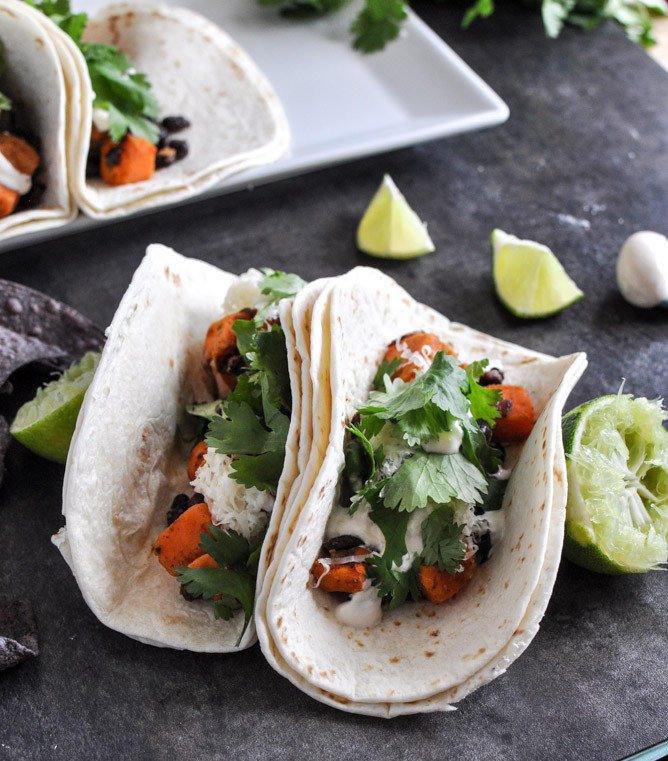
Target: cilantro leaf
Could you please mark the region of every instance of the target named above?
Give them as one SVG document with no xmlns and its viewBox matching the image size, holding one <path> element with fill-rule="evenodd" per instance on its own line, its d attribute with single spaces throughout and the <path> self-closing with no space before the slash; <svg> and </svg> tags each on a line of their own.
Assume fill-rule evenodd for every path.
<svg viewBox="0 0 668 761">
<path fill-rule="evenodd" d="M 352 424 L 345 428 L 354 435 L 359 443 L 360 444 L 362 453 L 366 455 L 367 468 L 364 469 L 368 474 L 364 480 L 372 478 L 376 470 L 376 459 L 373 446 L 369 440 L 359 428 Z M 359 473 L 363 472 L 361 466 Z"/>
<path fill-rule="evenodd" d="M 206 438 L 207 444 L 222 454 L 242 454 L 257 455 L 273 451 L 285 445 L 289 421 L 285 415 L 274 416 L 271 421 L 275 425 L 267 430 L 261 423 L 252 408 L 245 402 L 228 401 L 223 404 L 224 416 L 215 416 L 211 421 Z"/>
<path fill-rule="evenodd" d="M 212 402 L 200 403 L 195 403 L 187 406 L 186 411 L 191 415 L 211 421 L 214 418 L 220 416 L 223 404 L 222 400 L 216 400 Z"/>
<path fill-rule="evenodd" d="M 273 325 L 270 331 L 257 331 L 252 342 L 253 350 L 247 354 L 251 369 L 258 371 L 261 375 L 263 397 L 263 401 L 289 410 L 291 406 L 291 400 L 290 383 L 285 336 L 279 325 Z"/>
<path fill-rule="evenodd" d="M 248 541 L 240 534 L 233 530 L 224 531 L 212 524 L 208 529 L 209 533 L 205 533 L 200 536 L 200 547 L 205 553 L 210 555 L 221 567 L 231 567 L 237 569 L 239 565 L 245 566 L 250 552 Z"/>
<path fill-rule="evenodd" d="M 417 451 L 414 455 L 404 461 L 397 471 L 387 480 L 380 494 L 386 506 L 402 511 L 411 512 L 416 509 L 425 507 L 430 501 L 439 504 L 445 504 L 455 497 L 467 502 L 479 502 L 487 487 L 486 479 L 475 465 L 467 460 L 461 453 L 446 455 Z"/>
<path fill-rule="evenodd" d="M 461 451 L 465 458 L 475 465 L 484 474 L 491 474 L 496 472 L 503 462 L 503 455 L 502 451 L 488 444 L 484 434 L 476 423 L 472 419 L 469 424 L 463 427 Z"/>
<path fill-rule="evenodd" d="M 464 527 L 453 522 L 454 512 L 449 506 L 442 506 L 433 510 L 424 521 L 421 528 L 422 532 L 423 546 L 422 557 L 426 565 L 433 565 L 438 564 L 439 570 L 452 574 L 457 571 L 466 554 L 466 548 L 461 538 Z"/>
<path fill-rule="evenodd" d="M 0 111 L 5 110 L 10 111 L 12 107 L 11 99 L 5 95 L 0 91 Z M 0 38 L 0 76 L 4 73 L 5 68 L 4 51 L 4 46 Z"/>
<path fill-rule="evenodd" d="M 236 458 L 233 465 L 235 472 L 229 476 L 248 488 L 252 487 L 275 494 L 282 471 L 286 452 L 282 451 L 270 452 L 255 456 L 241 455 Z"/>
<path fill-rule="evenodd" d="M 388 42 L 399 36 L 401 22 L 407 17 L 405 0 L 365 0 L 364 6 L 351 25 L 351 31 L 354 36 L 353 47 L 358 50 L 368 53 L 383 49 Z"/>
<path fill-rule="evenodd" d="M 232 530 L 224 531 L 214 525 L 210 525 L 207 532 L 201 535 L 200 548 L 218 563 L 219 568 L 190 568 L 186 566 L 177 567 L 178 579 L 192 596 L 208 599 L 220 598 L 214 602 L 214 617 L 229 620 L 237 610 L 243 609 L 245 617 L 244 625 L 237 641 L 238 645 L 252 617 L 255 594 L 256 566 L 251 565 L 251 559 L 257 552 L 262 540 L 252 547 L 244 537 Z"/>
<path fill-rule="evenodd" d="M 478 17 L 487 18 L 494 12 L 494 4 L 493 0 L 477 0 L 466 12 L 461 23 L 462 28 L 468 28 L 473 21 Z"/>
<path fill-rule="evenodd" d="M 253 351 L 253 345 L 255 334 L 262 325 L 258 326 L 251 320 L 244 320 L 238 319 L 233 324 L 232 329 L 237 338 L 237 348 L 242 356 L 246 356 Z"/>
<path fill-rule="evenodd" d="M 409 517 L 408 513 L 399 513 L 377 504 L 368 516 L 379 526 L 386 540 L 385 550 L 382 556 L 375 555 L 367 559 L 367 572 L 374 585 L 378 587 L 379 596 L 391 596 L 390 610 L 404 602 L 409 594 L 416 601 L 420 596 L 418 577 L 419 555 L 414 558 L 409 569 L 405 571 L 398 570 L 407 554 L 405 539 Z"/>
<path fill-rule="evenodd" d="M 306 284 L 304 280 L 297 275 L 279 271 L 275 271 L 268 268 L 262 268 L 261 271 L 264 276 L 258 284 L 262 294 L 271 295 L 275 301 L 295 296 Z"/>
<path fill-rule="evenodd" d="M 394 373 L 402 365 L 403 361 L 401 357 L 398 356 L 389 361 L 384 358 L 377 371 L 372 384 L 374 388 L 379 389 L 384 388 L 384 379 L 385 375 L 391 377 Z"/>
<path fill-rule="evenodd" d="M 501 390 L 488 388 L 480 385 L 477 381 L 488 364 L 488 359 L 471 363 L 466 369 L 466 373 L 468 381 L 468 387 L 467 396 L 469 400 L 471 408 L 471 414 L 475 420 L 483 420 L 493 427 L 495 421 L 501 414 L 495 404 L 502 400 Z"/>
<path fill-rule="evenodd" d="M 430 401 L 442 411 L 446 411 L 456 418 L 466 418 L 468 411 L 468 402 L 463 393 L 468 387 L 468 380 L 465 372 L 460 368 L 457 360 L 443 351 L 436 354 L 429 369 L 410 383 L 396 384 L 390 391 L 380 392 L 372 392 L 369 397 L 369 403 L 360 409 L 361 414 L 371 414 L 381 419 L 397 420 L 411 411 L 424 409 Z"/>
<path fill-rule="evenodd" d="M 508 480 L 491 477 L 489 480 L 487 493 L 481 505 L 484 512 L 493 511 L 498 510 L 502 508 L 503 498 L 508 484 Z"/>
<path fill-rule="evenodd" d="M 120 53 L 114 45 L 82 42 L 81 38 L 88 19 L 85 13 L 72 15 L 69 0 L 26 0 L 30 5 L 40 11 L 64 31 L 78 46 L 86 62 L 94 94 L 94 106 L 108 110 L 110 126 L 110 138 L 116 142 L 121 140 L 128 131 L 155 144 L 159 138 L 159 127 L 150 120 L 158 118 L 159 113 L 158 103 L 151 92 L 151 86 L 144 74 L 135 72 L 133 64 L 128 56 Z"/>
</svg>

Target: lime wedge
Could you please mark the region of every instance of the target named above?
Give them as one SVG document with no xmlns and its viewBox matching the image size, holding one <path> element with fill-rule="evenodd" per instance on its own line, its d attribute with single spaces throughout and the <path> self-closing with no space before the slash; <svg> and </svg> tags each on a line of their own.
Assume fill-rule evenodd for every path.
<svg viewBox="0 0 668 761">
<path fill-rule="evenodd" d="M 372 256 L 394 259 L 409 259 L 433 252 L 435 248 L 424 224 L 410 206 L 390 176 L 386 174 L 363 216 L 357 229 L 357 247 L 362 251 Z"/>
<path fill-rule="evenodd" d="M 591 570 L 611 574 L 639 573 L 655 569 L 668 561 L 668 433 L 662 424 L 668 414 L 659 401 L 619 394 L 600 397 L 576 408 L 563 417 L 562 430 L 567 459 L 568 495 L 564 552 L 570 560 Z"/>
<path fill-rule="evenodd" d="M 496 292 L 503 305 L 516 316 L 524 318 L 542 318 L 555 314 L 582 298 L 584 294 L 571 279 L 550 249 L 539 243 L 519 239 L 496 228 L 492 233 L 491 240 L 493 256 L 493 275 Z"/>
<path fill-rule="evenodd" d="M 79 363 L 73 365 L 58 378 L 38 390 L 35 398 L 23 405 L 18 411 L 10 428 L 10 433 L 27 448 L 39 455 L 55 462 L 65 463 L 69 447 L 85 392 L 91 382 L 99 361 L 100 354 L 96 352 L 88 352 Z"/>
</svg>

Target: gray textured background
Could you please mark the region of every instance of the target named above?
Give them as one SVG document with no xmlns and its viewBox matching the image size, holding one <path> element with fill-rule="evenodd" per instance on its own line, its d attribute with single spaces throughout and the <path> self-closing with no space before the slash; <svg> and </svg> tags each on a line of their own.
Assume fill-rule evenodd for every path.
<svg viewBox="0 0 668 761">
<path fill-rule="evenodd" d="M 491 130 L 453 138 L 133 220 L 1 255 L 0 276 L 26 283 L 68 303 L 103 325 L 107 324 L 148 242 L 159 241 L 233 271 L 264 265 L 297 271 L 306 278 L 342 272 L 368 260 L 354 250 L 355 224 L 384 172 L 389 172 L 424 219 L 437 246 L 436 254 L 406 263 L 374 262 L 418 297 L 457 321 L 555 355 L 585 349 L 591 362 L 568 405 L 617 389 L 624 376 L 628 392 L 653 397 L 666 395 L 668 312 L 641 312 L 623 302 L 614 285 L 614 260 L 624 238 L 640 228 L 667 232 L 668 75 L 610 24 L 586 34 L 569 28 L 558 41 L 545 41 L 538 13 L 504 2 L 489 21 L 479 21 L 466 33 L 458 28 L 466 3 L 443 5 L 417 1 L 413 6 L 506 101 L 512 110 L 509 123 Z M 611 761 L 668 737 L 668 575 L 602 578 L 563 561 L 548 611 L 537 638 L 507 674 L 462 701 L 457 712 L 384 721 L 338 713 L 307 698 L 266 666 L 257 647 L 235 656 L 196 655 L 146 647 L 102 627 L 87 609 L 69 572 L 48 537 L 59 527 L 61 468 L 38 459 L 15 445 L 9 449 L 6 478 L 0 490 L 0 598 L 31 598 L 40 629 L 40 657 L 0 675 L 0 759 L 159 759 L 359 759 L 363 758 L 488 760 L 581 759 Z M 587 296 L 568 311 L 546 321 L 524 322 L 511 317 L 495 300 L 491 285 L 488 237 L 494 226 L 550 245 Z M 590 222 L 588 230 L 563 216 Z M 24 371 L 18 385 L 35 380 Z"/>
</svg>

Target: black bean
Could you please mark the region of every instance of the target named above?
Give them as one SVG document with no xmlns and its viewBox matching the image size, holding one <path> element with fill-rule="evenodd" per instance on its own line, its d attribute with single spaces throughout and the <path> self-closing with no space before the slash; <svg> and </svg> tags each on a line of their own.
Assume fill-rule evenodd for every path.
<svg viewBox="0 0 668 761">
<path fill-rule="evenodd" d="M 195 493 L 188 502 L 188 507 L 191 507 L 197 504 L 201 504 L 201 503 L 205 502 L 204 496 L 199 493 Z"/>
<path fill-rule="evenodd" d="M 189 508 L 189 498 L 187 494 L 177 494 L 175 497 L 167 513 L 167 522 L 169 526 Z"/>
<path fill-rule="evenodd" d="M 492 546 L 491 541 L 491 536 L 490 532 L 486 532 L 476 537 L 476 539 L 478 546 L 478 550 L 475 556 L 479 565 L 484 563 L 488 558 Z"/>
<path fill-rule="evenodd" d="M 486 440 L 487 444 L 490 444 L 492 439 L 492 429 L 490 425 L 484 420 L 478 418 L 477 422 L 480 429 L 484 435 Z"/>
<path fill-rule="evenodd" d="M 189 147 L 187 142 L 183 140 L 171 140 L 168 144 L 169 147 L 175 150 L 176 154 L 176 160 L 182 160 L 187 156 L 189 151 Z"/>
<path fill-rule="evenodd" d="M 168 116 L 162 119 L 162 126 L 170 133 L 175 133 L 187 128 L 190 126 L 190 121 L 186 118 L 182 116 Z"/>
<path fill-rule="evenodd" d="M 322 552 L 326 554 L 332 551 L 348 550 L 363 545 L 362 540 L 355 536 L 349 535 L 340 535 L 342 536 L 335 537 L 324 542 L 322 546 Z"/>
<path fill-rule="evenodd" d="M 478 381 L 479 385 L 484 386 L 494 385 L 503 383 L 504 377 L 502 371 L 497 368 L 493 367 L 488 369 L 480 378 Z"/>
<path fill-rule="evenodd" d="M 167 167 L 173 164 L 176 160 L 176 152 L 171 148 L 166 146 L 157 151 L 155 162 L 156 169 L 159 169 Z"/>
</svg>

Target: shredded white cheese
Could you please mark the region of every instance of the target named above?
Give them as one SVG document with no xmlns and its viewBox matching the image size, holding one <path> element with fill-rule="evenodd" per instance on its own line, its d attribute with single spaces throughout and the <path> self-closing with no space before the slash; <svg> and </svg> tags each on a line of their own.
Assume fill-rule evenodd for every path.
<svg viewBox="0 0 668 761">
<path fill-rule="evenodd" d="M 231 456 L 217 453 L 214 448 L 208 448 L 204 465 L 197 470 L 195 478 L 191 483 L 197 492 L 202 494 L 210 510 L 214 524 L 226 529 L 233 529 L 250 541 L 257 539 L 268 522 L 274 501 L 273 495 L 252 487 L 246 487 L 229 477 L 233 472 Z"/>
<path fill-rule="evenodd" d="M 232 314 L 246 308 L 262 309 L 273 297 L 262 293 L 259 284 L 264 276 L 260 270 L 252 268 L 240 276 L 237 282 L 228 289 L 222 308 L 223 314 Z M 267 320 L 277 319 L 279 313 L 277 303 L 267 311 L 265 316 Z"/>
</svg>

